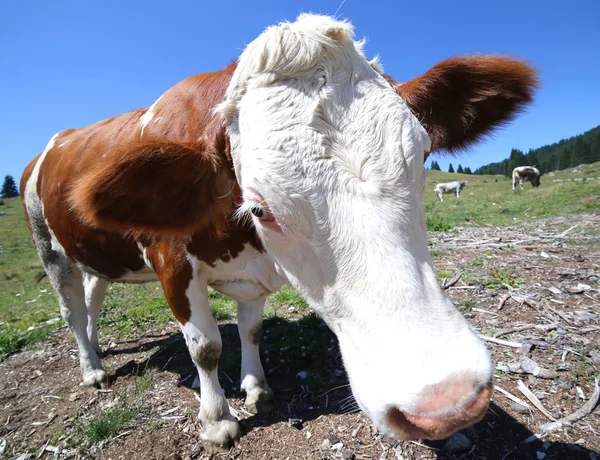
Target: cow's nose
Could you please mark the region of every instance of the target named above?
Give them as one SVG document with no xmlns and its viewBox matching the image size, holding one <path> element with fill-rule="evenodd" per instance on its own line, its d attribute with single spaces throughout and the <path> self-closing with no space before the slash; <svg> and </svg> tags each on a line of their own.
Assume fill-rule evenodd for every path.
<svg viewBox="0 0 600 460">
<path fill-rule="evenodd" d="M 390 427 L 399 438 L 404 440 L 421 439 L 443 439 L 481 420 L 485 413 L 490 400 L 492 389 L 491 382 L 481 385 L 472 380 L 463 377 L 448 379 L 438 384 L 429 386 L 423 391 L 418 399 L 419 402 L 408 410 L 393 407 L 387 411 L 386 416 Z"/>
</svg>

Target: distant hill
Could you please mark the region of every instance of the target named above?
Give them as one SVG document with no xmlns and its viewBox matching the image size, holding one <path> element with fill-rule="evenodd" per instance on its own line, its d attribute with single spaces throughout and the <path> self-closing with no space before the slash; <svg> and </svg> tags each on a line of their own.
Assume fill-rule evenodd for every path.
<svg viewBox="0 0 600 460">
<path fill-rule="evenodd" d="M 582 134 L 566 139 L 561 140 L 556 143 L 529 150 L 526 154 L 516 148 L 512 150 L 509 157 L 501 162 L 491 163 L 475 170 L 473 174 L 497 174 L 510 176 L 514 167 L 526 165 L 537 165 L 542 173 L 564 169 L 582 164 L 589 164 L 600 160 L 600 125 Z"/>
</svg>

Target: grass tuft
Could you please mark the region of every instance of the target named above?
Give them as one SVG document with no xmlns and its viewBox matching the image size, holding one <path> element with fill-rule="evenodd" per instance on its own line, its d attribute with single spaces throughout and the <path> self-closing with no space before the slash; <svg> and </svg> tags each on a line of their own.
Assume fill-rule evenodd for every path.
<svg viewBox="0 0 600 460">
<path fill-rule="evenodd" d="M 506 268 L 500 268 L 492 267 L 488 272 L 489 278 L 485 281 L 484 285 L 489 288 L 493 288 L 505 286 L 517 287 L 525 282 L 522 279 L 518 278 L 514 275 L 510 269 Z"/>
<path fill-rule="evenodd" d="M 284 286 L 282 289 L 272 296 L 270 298 L 270 303 L 276 307 L 287 306 L 291 306 L 295 307 L 298 311 L 306 311 L 309 307 L 307 303 L 292 287 L 288 286 Z"/>
<path fill-rule="evenodd" d="M 103 414 L 87 423 L 84 428 L 83 434 L 87 444 L 92 445 L 110 438 L 126 427 L 136 416 L 138 412 L 135 408 L 122 404 L 118 404 Z"/>
</svg>

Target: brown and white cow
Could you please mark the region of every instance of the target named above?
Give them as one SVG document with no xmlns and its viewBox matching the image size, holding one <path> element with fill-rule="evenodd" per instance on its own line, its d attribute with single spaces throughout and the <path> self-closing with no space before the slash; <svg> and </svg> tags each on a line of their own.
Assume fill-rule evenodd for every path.
<svg viewBox="0 0 600 460">
<path fill-rule="evenodd" d="M 209 310 L 207 285 L 238 300 L 238 324 L 242 346 L 241 384 L 249 410 L 266 411 L 274 399 L 258 355 L 265 297 L 290 282 L 336 332 L 355 399 L 381 430 L 399 439 L 445 437 L 483 418 L 491 395 L 492 365 L 486 348 L 439 287 L 428 251 L 422 199 L 425 185 L 424 160 L 432 149 L 460 150 L 510 119 L 531 100 L 536 81 L 535 72 L 522 62 L 502 57 L 468 56 L 446 60 L 414 80 L 401 84 L 380 73 L 375 63 L 367 61 L 348 24 L 325 16 L 303 15 L 296 22 L 270 27 L 246 48 L 237 62 L 217 72 L 191 77 L 172 87 L 150 106 L 82 128 L 60 131 L 24 171 L 21 187 L 31 232 L 49 279 L 59 295 L 61 314 L 77 339 L 84 384 L 103 385 L 108 377 L 100 362 L 96 320 L 109 282 L 141 282 L 160 279 L 168 302 L 183 333 L 200 378 L 202 437 L 206 443 L 225 447 L 241 435 L 219 383 L 217 369 L 221 348 L 219 329 Z"/>
<path fill-rule="evenodd" d="M 455 193 L 457 198 L 459 198 L 460 193 L 466 185 L 467 181 L 465 180 L 463 181 L 454 181 L 446 183 L 438 183 L 434 189 L 434 191 L 438 197 L 441 202 L 443 202 L 443 194 L 451 193 Z"/>
<path fill-rule="evenodd" d="M 521 166 L 513 169 L 512 176 L 512 189 L 514 192 L 518 183 L 522 191 L 524 188 L 523 186 L 525 181 L 530 181 L 533 187 L 539 187 L 541 182 L 540 181 L 540 171 L 536 167 L 528 166 Z"/>
</svg>

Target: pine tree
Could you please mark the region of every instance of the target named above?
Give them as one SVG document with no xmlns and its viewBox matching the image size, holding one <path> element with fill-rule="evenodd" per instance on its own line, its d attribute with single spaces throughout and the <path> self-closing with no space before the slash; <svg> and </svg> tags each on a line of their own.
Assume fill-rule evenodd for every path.
<svg viewBox="0 0 600 460">
<path fill-rule="evenodd" d="M 464 172 L 464 171 L 461 165 L 459 164 L 456 172 L 460 174 L 463 174 Z"/>
<path fill-rule="evenodd" d="M 448 171 L 449 173 L 453 173 L 455 172 L 453 167 L 451 163 L 449 165 Z"/>
<path fill-rule="evenodd" d="M 571 161 L 572 157 L 570 148 L 565 148 L 562 153 L 559 157 L 558 162 L 558 168 L 559 170 L 563 170 L 568 168 L 573 165 L 571 165 Z"/>
<path fill-rule="evenodd" d="M 530 149 L 527 154 L 527 164 L 530 166 L 539 166 L 539 161 L 537 155 L 533 149 Z"/>
<path fill-rule="evenodd" d="M 2 198 L 10 198 L 19 196 L 19 193 L 15 183 L 14 178 L 10 175 L 6 175 L 2 188 L 0 196 Z"/>
<path fill-rule="evenodd" d="M 470 168 L 471 167 L 465 167 L 464 169 L 464 173 L 467 174 L 471 175 L 473 174 Z"/>
</svg>

